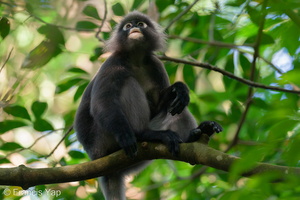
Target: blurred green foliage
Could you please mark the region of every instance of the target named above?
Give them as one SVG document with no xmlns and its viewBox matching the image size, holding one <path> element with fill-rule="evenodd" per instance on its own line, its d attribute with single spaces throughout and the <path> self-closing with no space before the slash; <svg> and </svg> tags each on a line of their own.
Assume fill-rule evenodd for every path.
<svg viewBox="0 0 300 200">
<path fill-rule="evenodd" d="M 90 80 L 107 57 L 103 51 L 104 43 L 112 29 L 122 16 L 132 10 L 159 14 L 159 22 L 162 27 L 169 27 L 166 31 L 169 36 L 166 56 L 207 63 L 232 73 L 238 77 L 268 85 L 299 91 L 300 81 L 299 75 L 300 65 L 300 2 L 296 0 L 270 0 L 266 3 L 265 18 L 263 19 L 265 0 L 200 0 L 189 10 L 185 10 L 195 1 L 189 0 L 179 0 L 153 1 L 129 0 L 125 1 L 107 0 L 106 8 L 103 1 L 93 1 L 77 0 L 72 1 L 12 0 L 0 1 L 0 158 L 0 164 L 11 167 L 22 163 L 32 167 L 47 166 L 61 166 L 85 162 L 89 160 L 77 141 L 74 131 L 67 135 L 64 141 L 51 157 L 44 159 L 55 147 L 73 122 L 75 112 L 82 94 Z M 288 176 L 281 182 L 275 184 L 276 174 L 267 173 L 247 179 L 239 176 L 256 162 L 263 162 L 286 166 L 299 167 L 300 155 L 298 151 L 300 140 L 300 129 L 299 95 L 259 88 L 253 88 L 253 97 L 248 105 L 250 87 L 217 72 L 168 61 L 164 63 L 172 82 L 179 80 L 185 81 L 191 90 L 191 102 L 189 107 L 197 120 L 216 120 L 223 126 L 224 132 L 213 137 L 209 145 L 224 152 L 230 146 L 236 133 L 238 141 L 227 153 L 243 158 L 234 164 L 229 173 L 202 166 L 192 166 L 186 163 L 162 160 L 155 160 L 129 184 L 128 199 L 209 200 L 217 199 L 222 200 L 233 199 L 254 200 L 300 199 L 300 177 Z M 93 179 L 76 183 L 41 186 L 34 187 L 40 199 L 103 199 L 102 195 L 96 192 L 97 182 Z M 21 199 L 18 195 L 4 195 L 4 189 L 17 187 L 2 187 L 0 193 L 1 199 Z M 253 64 L 254 45 L 258 45 L 259 53 L 257 60 Z M 47 189 L 58 190 L 62 192 L 58 197 L 49 194 Z M 260 43 L 256 43 L 262 21 L 264 25 Z M 94 36 L 101 25 L 100 41 Z M 247 107 L 246 120 L 240 123 Z M 181 17 L 176 19 L 183 11 L 188 11 Z M 105 8 L 108 13 L 105 20 Z"/>
</svg>

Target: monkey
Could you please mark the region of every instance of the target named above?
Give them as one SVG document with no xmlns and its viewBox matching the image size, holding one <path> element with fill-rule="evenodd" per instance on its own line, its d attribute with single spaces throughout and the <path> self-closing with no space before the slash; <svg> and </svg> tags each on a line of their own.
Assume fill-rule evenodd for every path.
<svg viewBox="0 0 300 200">
<path fill-rule="evenodd" d="M 147 16 L 137 11 L 132 11 L 116 26 L 106 45 L 106 50 L 112 53 L 108 59 L 104 62 L 95 76 L 84 91 L 80 104 L 76 113 L 74 126 L 78 140 L 83 146 L 89 157 L 93 160 L 106 156 L 118 150 L 123 149 L 129 158 L 134 158 L 137 153 L 137 142 L 147 141 L 160 142 L 166 145 L 173 156 L 178 156 L 180 149 L 179 144 L 183 142 L 193 142 L 199 139 L 202 133 L 211 135 L 222 131 L 222 127 L 215 121 L 203 121 L 199 126 L 187 107 L 190 100 L 188 87 L 182 82 L 176 82 L 171 85 L 166 71 L 163 64 L 153 52 L 161 50 L 165 47 L 165 35 L 159 25 Z M 100 177 L 100 183 L 103 194 L 107 200 L 125 200 L 124 177 L 128 174 L 137 170 L 148 163 L 142 162 L 138 165 L 130 166 L 126 169 Z"/>
</svg>

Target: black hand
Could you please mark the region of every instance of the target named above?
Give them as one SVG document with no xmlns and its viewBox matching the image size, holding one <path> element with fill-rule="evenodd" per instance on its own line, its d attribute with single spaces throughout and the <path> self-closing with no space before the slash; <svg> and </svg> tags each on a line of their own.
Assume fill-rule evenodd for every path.
<svg viewBox="0 0 300 200">
<path fill-rule="evenodd" d="M 214 133 L 218 133 L 223 131 L 223 130 L 222 126 L 217 123 L 218 122 L 210 121 L 205 121 L 203 122 L 197 127 L 202 131 L 200 132 L 206 134 L 210 136 L 214 134 Z"/>
<path fill-rule="evenodd" d="M 137 147 L 136 138 L 133 136 L 129 134 L 121 134 L 123 135 L 119 135 L 117 139 L 118 143 L 122 149 L 124 149 L 125 152 L 129 157 L 134 158 L 136 156 L 137 152 Z"/>
<path fill-rule="evenodd" d="M 173 156 L 177 157 L 179 155 L 180 149 L 179 144 L 183 142 L 180 138 L 177 133 L 173 132 L 174 131 L 167 130 L 161 134 L 161 142 L 166 145 Z"/>
<path fill-rule="evenodd" d="M 181 82 L 176 82 L 176 83 L 172 85 L 171 96 L 173 96 L 175 97 L 172 101 L 168 108 L 168 112 L 172 114 L 172 115 L 179 114 L 183 111 L 183 110 L 188 104 L 190 99 L 189 98 L 189 93 L 188 89 L 185 84 L 184 84 Z"/>
<path fill-rule="evenodd" d="M 194 142 L 198 140 L 199 140 L 200 137 L 202 133 L 200 129 L 198 128 L 194 128 L 196 129 L 192 129 L 189 134 L 189 136 L 186 142 Z"/>
</svg>

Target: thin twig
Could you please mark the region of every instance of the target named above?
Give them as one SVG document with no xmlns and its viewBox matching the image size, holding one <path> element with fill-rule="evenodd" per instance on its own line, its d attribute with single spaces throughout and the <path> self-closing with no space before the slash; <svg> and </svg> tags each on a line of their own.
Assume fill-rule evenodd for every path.
<svg viewBox="0 0 300 200">
<path fill-rule="evenodd" d="M 233 79 L 250 86 L 251 87 L 259 88 L 277 91 L 286 92 L 291 93 L 300 94 L 300 91 L 294 90 L 290 90 L 279 87 L 271 86 L 269 86 L 262 84 L 246 79 L 238 77 L 233 74 L 229 72 L 212 65 L 205 63 L 195 62 L 182 59 L 174 58 L 169 57 L 164 55 L 158 56 L 160 58 L 159 59 L 173 62 L 186 64 L 188 65 L 200 67 L 218 72 L 228 77 Z"/>
<path fill-rule="evenodd" d="M 262 11 L 262 15 L 258 31 L 256 39 L 254 46 L 254 52 L 253 59 L 251 65 L 250 81 L 255 81 L 256 63 L 257 58 L 259 58 L 259 49 L 262 37 L 264 25 L 265 21 L 266 13 L 267 0 L 265 0 L 263 4 Z M 252 103 L 252 100 L 254 91 L 253 87 L 248 88 L 248 92 L 245 109 L 243 113 L 239 122 L 238 127 L 236 131 L 233 139 L 231 143 L 227 148 L 225 151 L 226 152 L 227 152 L 234 146 L 238 143 L 240 131 L 245 121 L 249 110 Z"/>
<path fill-rule="evenodd" d="M 4 159 L 6 159 L 11 155 L 15 153 L 17 153 L 27 150 L 29 150 L 34 151 L 30 149 L 32 148 L 32 147 L 38 143 L 38 141 L 51 134 L 54 132 L 61 130 L 62 129 L 58 129 L 50 131 L 45 134 L 44 134 L 36 139 L 30 146 L 26 147 L 20 148 L 5 155 L 5 157 L 1 157 L 0 160 L 0 161 Z M 36 151 L 35 153 L 37 153 Z"/>
<path fill-rule="evenodd" d="M 175 35 L 169 35 L 168 38 L 173 39 L 178 39 L 190 42 L 202 44 L 206 44 L 212 46 L 223 47 L 225 48 L 236 49 L 240 52 L 245 53 L 252 54 L 252 52 L 246 50 L 242 47 L 254 47 L 254 44 L 243 44 L 239 45 L 235 44 L 222 42 L 218 41 L 208 41 L 200 39 L 188 37 L 183 37 Z M 261 59 L 266 63 L 272 68 L 276 71 L 281 74 L 284 72 L 277 67 L 270 61 L 269 61 L 265 58 L 259 55 L 258 55 L 260 59 Z"/>
<path fill-rule="evenodd" d="M 62 138 L 54 148 L 49 154 L 50 155 L 48 155 L 44 158 L 47 158 L 51 156 L 56 150 L 58 147 L 64 140 L 67 136 L 73 129 L 73 125 L 71 125 L 69 129 L 67 131 Z"/>
<path fill-rule="evenodd" d="M 255 45 L 253 44 L 245 44 L 239 45 L 230 43 L 226 43 L 218 41 L 208 41 L 200 39 L 193 38 L 189 37 L 183 37 L 175 35 L 169 35 L 168 38 L 175 39 L 179 39 L 190 42 L 202 44 L 208 44 L 208 45 L 221 47 L 230 48 L 247 47 L 252 47 Z"/>
<path fill-rule="evenodd" d="M 166 31 L 177 21 L 191 9 L 199 0 L 196 0 L 184 10 L 178 15 L 168 24 L 164 30 L 165 31 Z"/>
<path fill-rule="evenodd" d="M 11 55 L 14 48 L 12 46 L 12 48 L 9 53 L 6 59 L 0 69 L 0 74 L 2 70 L 10 58 Z"/>
<path fill-rule="evenodd" d="M 101 32 L 107 17 L 107 4 L 106 0 L 104 0 L 104 14 L 100 27 L 99 26 L 97 33 L 96 31 L 95 37 L 100 41 L 104 42 L 104 40 L 99 36 Z"/>
<path fill-rule="evenodd" d="M 250 107 L 252 100 L 253 91 L 252 90 L 254 89 L 250 88 L 249 87 L 247 98 L 247 100 L 244 112 L 243 113 L 238 124 L 237 129 L 231 142 L 228 146 L 224 152 L 226 153 L 233 147 L 238 143 L 239 139 L 239 137 L 240 131 L 244 123 Z"/>
</svg>

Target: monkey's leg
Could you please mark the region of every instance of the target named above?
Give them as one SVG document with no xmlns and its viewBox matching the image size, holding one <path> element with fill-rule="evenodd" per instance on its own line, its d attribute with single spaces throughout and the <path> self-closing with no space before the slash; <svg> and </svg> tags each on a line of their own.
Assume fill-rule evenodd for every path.
<svg viewBox="0 0 300 200">
<path fill-rule="evenodd" d="M 100 177 L 98 180 L 99 184 L 101 185 L 101 189 L 106 200 L 124 200 L 126 199 L 125 192 L 125 182 L 126 176 L 130 175 L 131 174 L 136 175 L 134 174 L 138 173 L 146 167 L 152 162 L 150 161 L 144 161 L 139 163 L 132 166 L 130 166 L 122 170 L 119 170 L 113 174 L 106 176 Z"/>
<path fill-rule="evenodd" d="M 115 173 L 115 174 L 107 176 L 103 176 L 99 178 L 99 184 L 100 182 L 102 192 L 105 197 L 106 200 L 124 200 L 126 199 L 124 193 L 125 195 L 125 189 L 123 179 L 124 181 L 124 177 L 123 175 L 119 173 Z"/>
<path fill-rule="evenodd" d="M 207 134 L 210 138 L 214 133 L 218 133 L 223 131 L 222 127 L 217 122 L 211 121 L 206 121 L 202 122 L 198 127 L 196 121 L 192 115 L 188 110 L 186 107 L 181 114 L 173 116 L 170 115 L 172 114 L 167 114 L 166 118 L 170 118 L 168 120 L 164 119 L 164 121 L 169 121 L 169 128 L 173 131 L 177 133 L 183 141 L 184 142 L 193 142 L 199 140 L 201 134 Z"/>
</svg>

